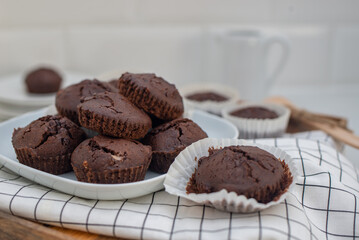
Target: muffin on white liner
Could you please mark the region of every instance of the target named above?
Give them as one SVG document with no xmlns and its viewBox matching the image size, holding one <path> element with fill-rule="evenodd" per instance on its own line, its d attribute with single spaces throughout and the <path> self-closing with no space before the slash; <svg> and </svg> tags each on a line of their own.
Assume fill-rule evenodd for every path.
<svg viewBox="0 0 359 240">
<path fill-rule="evenodd" d="M 290 110 L 282 105 L 267 103 L 244 103 L 233 106 L 234 105 L 222 109 L 222 117 L 228 120 L 237 126 L 240 133 L 241 138 L 247 139 L 254 138 L 260 138 L 277 137 L 282 135 L 285 131 L 287 127 L 289 121 L 290 115 Z M 275 112 L 278 116 L 277 118 L 269 119 L 246 118 L 238 117 L 231 115 L 231 113 L 238 110 L 243 109 L 249 107 L 262 107 Z"/>
<path fill-rule="evenodd" d="M 233 105 L 237 103 L 240 98 L 237 90 L 235 90 L 232 88 L 217 84 L 211 83 L 199 83 L 195 84 L 191 84 L 179 89 L 180 94 L 183 98 L 185 110 L 198 109 L 219 115 L 221 114 L 221 110 L 225 107 Z M 208 100 L 204 101 L 197 101 L 191 100 L 186 97 L 187 96 L 198 93 L 204 93 L 207 92 L 211 92 L 216 93 L 229 99 L 220 102 Z"/>
<path fill-rule="evenodd" d="M 224 211 L 247 213 L 262 210 L 277 204 L 283 201 L 294 186 L 298 173 L 290 156 L 285 152 L 280 149 L 270 146 L 262 145 L 248 142 L 248 141 L 236 139 L 218 139 L 208 138 L 196 142 L 184 149 L 176 158 L 174 162 L 171 166 L 166 176 L 164 183 L 165 189 L 168 193 L 188 199 L 198 203 L 208 205 Z M 209 148 L 219 149 L 228 146 L 239 146 L 255 146 L 264 150 L 274 155 L 278 159 L 283 160 L 288 166 L 293 178 L 292 182 L 282 195 L 276 200 L 264 204 L 259 202 L 253 198 L 248 199 L 246 196 L 242 195 L 238 196 L 234 191 L 229 193 L 224 189 L 218 192 L 197 194 L 193 193 L 187 193 L 186 187 L 192 176 L 198 166 L 198 161 L 201 157 L 209 155 Z"/>
</svg>

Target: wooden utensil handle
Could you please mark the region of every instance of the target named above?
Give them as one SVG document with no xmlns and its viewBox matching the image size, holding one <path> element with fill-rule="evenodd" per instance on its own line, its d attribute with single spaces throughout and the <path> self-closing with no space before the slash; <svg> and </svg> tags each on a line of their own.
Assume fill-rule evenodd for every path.
<svg viewBox="0 0 359 240">
<path fill-rule="evenodd" d="M 325 132 L 329 135 L 336 139 L 345 143 L 355 148 L 359 149 L 359 137 L 355 135 L 351 132 L 347 130 L 337 126 L 332 126 L 318 122 L 313 122 L 304 119 L 302 121 L 310 126 L 314 127 L 313 128 L 321 130 Z"/>
<path fill-rule="evenodd" d="M 343 118 L 313 113 L 297 108 L 296 106 L 287 99 L 283 97 L 275 96 L 277 97 L 271 97 L 265 100 L 268 102 L 280 104 L 285 106 L 291 109 L 292 113 L 291 114 L 291 118 L 293 118 L 297 121 L 304 123 L 316 129 L 321 130 L 325 132 L 332 137 L 349 145 L 358 149 L 359 149 L 359 137 L 354 134 L 346 127 L 347 121 Z"/>
</svg>

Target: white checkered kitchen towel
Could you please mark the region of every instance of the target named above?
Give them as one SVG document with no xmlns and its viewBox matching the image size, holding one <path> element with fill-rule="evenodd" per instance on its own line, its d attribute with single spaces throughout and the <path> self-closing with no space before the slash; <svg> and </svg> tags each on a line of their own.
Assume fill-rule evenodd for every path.
<svg viewBox="0 0 359 240">
<path fill-rule="evenodd" d="M 164 190 L 139 198 L 116 201 L 105 201 L 87 200 L 61 193 L 34 183 L 12 173 L 3 166 L 0 170 L 0 209 L 15 215 L 35 220 L 43 223 L 112 236 L 128 238 L 153 239 L 313 239 L 317 240 L 326 239 L 359 239 L 359 192 L 358 173 L 351 163 L 337 151 L 326 145 L 333 143 L 331 139 L 321 133 L 315 132 L 299 136 L 317 140 L 309 140 L 301 138 L 286 138 L 255 140 L 259 143 L 276 146 L 282 149 L 292 156 L 301 175 L 287 199 L 282 203 L 263 211 L 246 214 L 235 214 L 219 211 L 213 208 L 196 204 L 187 200 L 167 194 Z"/>
</svg>

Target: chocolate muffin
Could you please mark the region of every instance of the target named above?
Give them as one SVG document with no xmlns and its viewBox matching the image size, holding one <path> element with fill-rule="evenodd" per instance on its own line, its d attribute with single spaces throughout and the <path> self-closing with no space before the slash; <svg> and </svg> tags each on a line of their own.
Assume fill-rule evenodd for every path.
<svg viewBox="0 0 359 240">
<path fill-rule="evenodd" d="M 38 68 L 28 73 L 25 78 L 25 82 L 27 89 L 28 93 L 35 93 L 40 94 L 53 93 L 57 92 L 61 86 L 62 78 L 60 74 L 54 70 L 49 68 Z"/>
<path fill-rule="evenodd" d="M 287 189 L 293 180 L 287 164 L 283 161 L 277 159 L 270 153 L 257 147 L 249 146 L 231 146 L 221 149 L 209 149 L 209 156 L 198 159 L 198 166 L 188 184 L 186 189 L 188 193 L 207 193 L 216 192 L 225 189 L 229 192 L 234 192 L 240 195 L 244 195 L 248 198 L 254 198 L 261 203 L 267 203 L 280 197 Z"/>
<path fill-rule="evenodd" d="M 100 92 L 111 91 L 115 92 L 118 91 L 107 82 L 102 82 L 98 80 L 94 79 L 95 80 L 84 80 L 79 83 L 70 86 L 64 89 L 60 90 L 57 94 L 56 98 L 55 105 L 59 114 L 67 117 L 75 123 L 79 124 L 77 112 L 77 106 L 80 102 L 83 97 L 88 97 Z"/>
<path fill-rule="evenodd" d="M 76 176 L 78 180 L 83 182 L 112 184 L 133 182 L 143 180 L 151 160 L 151 147 L 142 145 L 142 144 L 134 140 L 118 139 L 111 138 L 99 135 L 84 141 L 77 147 L 73 153 L 71 162 Z"/>
<path fill-rule="evenodd" d="M 166 173 L 176 157 L 182 150 L 191 144 L 201 139 L 208 137 L 206 133 L 195 123 L 189 119 L 183 118 L 185 119 L 177 119 L 159 126 L 151 130 L 143 140 L 143 143 L 152 147 L 152 160 L 150 165 L 150 169 L 156 172 L 161 173 Z"/>
<path fill-rule="evenodd" d="M 118 84 L 120 93 L 126 97 L 137 106 L 150 114 L 155 116 L 160 119 L 165 120 L 172 120 L 181 117 L 184 110 L 182 98 L 174 85 L 169 83 L 162 78 L 158 77 L 154 74 L 136 74 L 126 73 L 121 76 Z"/>
<path fill-rule="evenodd" d="M 245 118 L 266 119 L 271 119 L 278 118 L 278 114 L 275 112 L 271 110 L 261 107 L 249 107 L 241 109 L 234 111 L 229 114 L 236 117 Z"/>
<path fill-rule="evenodd" d="M 187 99 L 194 101 L 200 102 L 207 101 L 220 102 L 227 101 L 228 99 L 228 98 L 224 96 L 214 92 L 200 92 L 202 93 L 197 93 L 191 94 L 186 96 Z"/>
<path fill-rule="evenodd" d="M 85 138 L 85 134 L 80 127 L 65 117 L 48 115 L 40 118 L 32 122 L 24 128 L 19 128 L 14 130 L 12 138 L 12 143 L 16 153 L 19 162 L 28 166 L 56 175 L 68 172 L 72 170 L 70 162 L 72 152 Z"/>
<path fill-rule="evenodd" d="M 108 92 L 96 94 L 90 97 L 84 98 L 78 106 L 78 111 L 79 121 L 82 126 L 108 136 L 123 138 L 136 139 L 144 137 L 151 127 L 151 120 L 149 116 L 133 104 L 125 97 L 118 93 Z"/>
</svg>

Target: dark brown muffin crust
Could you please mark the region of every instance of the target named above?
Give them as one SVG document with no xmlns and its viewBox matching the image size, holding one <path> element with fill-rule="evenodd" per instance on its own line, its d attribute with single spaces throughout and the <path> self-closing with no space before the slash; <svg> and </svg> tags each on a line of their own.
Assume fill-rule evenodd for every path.
<svg viewBox="0 0 359 240">
<path fill-rule="evenodd" d="M 143 143 L 152 147 L 153 154 L 152 155 L 152 161 L 150 167 L 150 169 L 156 172 L 161 173 L 166 173 L 174 160 L 179 153 L 186 147 L 195 142 L 199 140 L 207 137 L 207 134 L 195 123 L 189 119 L 183 118 L 185 119 L 177 119 L 159 126 L 151 130 L 144 139 Z"/>
<path fill-rule="evenodd" d="M 72 165 L 75 172 L 76 176 L 79 181 L 94 183 L 122 183 L 133 182 L 143 180 L 151 160 L 151 147 L 142 145 L 142 144 L 134 140 L 116 139 L 99 135 L 86 140 L 77 147 L 72 155 Z"/>
<path fill-rule="evenodd" d="M 64 89 L 60 90 L 57 94 L 55 104 L 58 111 L 60 115 L 68 117 L 69 119 L 78 124 L 77 106 L 80 102 L 83 97 L 89 97 L 95 94 L 107 91 L 111 91 L 115 92 L 117 90 L 107 82 L 102 82 L 98 80 L 94 79 L 95 80 L 84 80 L 79 83 L 70 86 Z"/>
<path fill-rule="evenodd" d="M 248 198 L 254 198 L 261 203 L 267 203 L 280 197 L 287 189 L 292 182 L 292 176 L 286 163 L 275 158 L 272 154 L 257 147 L 247 146 L 231 146 L 220 149 L 209 149 L 209 156 L 200 158 L 198 164 L 198 166 L 189 182 L 186 189 L 188 193 L 207 193 L 216 192 L 225 189 L 229 192 L 235 192 L 239 195 L 244 195 Z"/>
<path fill-rule="evenodd" d="M 28 73 L 25 78 L 25 83 L 27 87 L 27 91 L 31 93 L 43 94 L 48 93 L 53 93 L 57 92 L 60 88 L 62 80 L 62 78 L 60 74 L 54 70 L 49 68 L 38 68 Z"/>
<path fill-rule="evenodd" d="M 54 174 L 61 174 L 72 170 L 70 163 L 71 155 L 73 151 L 86 137 L 82 129 L 65 117 L 48 115 L 44 117 L 39 118 L 23 128 L 19 128 L 14 130 L 12 138 L 12 143 L 19 161 L 21 163 L 40 170 Z"/>
<path fill-rule="evenodd" d="M 126 98 L 119 93 L 107 92 L 96 94 L 91 97 L 84 98 L 78 106 L 78 111 L 79 121 L 82 126 L 108 136 L 134 139 L 138 139 L 144 137 L 151 127 L 151 120 L 148 115 L 139 109 Z"/>
<path fill-rule="evenodd" d="M 201 93 L 197 93 L 191 94 L 186 96 L 187 99 L 199 102 L 207 101 L 220 102 L 227 101 L 228 99 L 228 98 L 220 94 L 213 92 L 199 92 Z"/>
<path fill-rule="evenodd" d="M 244 118 L 257 119 L 271 119 L 278 118 L 278 114 L 275 112 L 271 110 L 261 107 L 247 107 L 249 108 L 245 108 L 234 111 L 229 114 L 236 117 Z"/>
<path fill-rule="evenodd" d="M 126 97 L 137 106 L 148 113 L 153 115 L 160 119 L 167 120 L 172 120 L 181 116 L 184 110 L 182 98 L 174 85 L 169 83 L 162 78 L 158 77 L 154 74 L 138 74 L 124 73 L 119 80 L 119 92 Z"/>
</svg>

